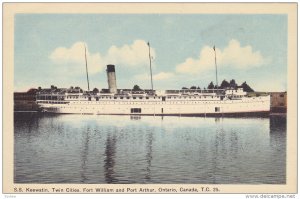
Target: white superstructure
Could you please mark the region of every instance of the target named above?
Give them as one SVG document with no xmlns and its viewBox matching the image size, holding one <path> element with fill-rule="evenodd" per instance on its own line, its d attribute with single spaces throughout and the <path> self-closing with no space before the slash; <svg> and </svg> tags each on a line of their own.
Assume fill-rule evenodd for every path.
<svg viewBox="0 0 300 199">
<path fill-rule="evenodd" d="M 206 90 L 194 89 L 157 91 L 147 90 L 135 91 L 127 89 L 122 90 L 120 89 L 115 93 L 105 92 L 85 92 L 80 89 L 45 89 L 38 92 L 37 99 L 37 104 L 41 107 L 42 111 L 56 113 L 98 114 L 137 115 L 223 115 L 230 114 L 253 113 L 268 113 L 270 110 L 270 96 L 249 96 L 244 92 L 242 88 L 230 89 L 225 90 L 207 89 Z"/>
</svg>

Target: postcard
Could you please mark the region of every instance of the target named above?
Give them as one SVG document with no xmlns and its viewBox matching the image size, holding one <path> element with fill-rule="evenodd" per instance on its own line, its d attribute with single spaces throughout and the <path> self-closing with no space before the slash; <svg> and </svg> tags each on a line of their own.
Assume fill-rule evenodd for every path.
<svg viewBox="0 0 300 199">
<path fill-rule="evenodd" d="M 249 194 L 296 194 L 297 188 L 297 3 L 3 3 L 3 194 L 58 194 L 62 193 L 85 194 L 149 193 L 198 194 L 240 193 Z"/>
</svg>

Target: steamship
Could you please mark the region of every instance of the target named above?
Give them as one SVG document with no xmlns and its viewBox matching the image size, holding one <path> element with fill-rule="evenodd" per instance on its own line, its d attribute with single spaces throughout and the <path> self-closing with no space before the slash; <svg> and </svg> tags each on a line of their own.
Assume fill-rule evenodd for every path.
<svg viewBox="0 0 300 199">
<path fill-rule="evenodd" d="M 115 65 L 107 65 L 106 73 L 107 71 L 108 88 L 100 91 L 89 91 L 88 71 L 87 73 L 88 91 L 84 91 L 78 87 L 64 88 L 58 88 L 54 87 L 47 89 L 40 89 L 37 93 L 36 99 L 39 107 L 42 112 L 59 113 L 84 114 L 115 115 L 179 115 L 183 116 L 194 115 L 201 115 L 206 116 L 213 115 L 260 114 L 268 114 L 270 111 L 270 96 L 251 96 L 244 92 L 243 87 L 220 89 L 192 89 L 170 90 L 154 90 L 152 80 L 152 69 L 151 72 L 151 81 L 152 89 L 145 90 L 137 89 L 117 89 Z M 149 49 L 150 69 L 151 68 L 150 46 L 148 42 Z M 86 63 L 86 71 L 87 69 L 87 61 Z"/>
</svg>

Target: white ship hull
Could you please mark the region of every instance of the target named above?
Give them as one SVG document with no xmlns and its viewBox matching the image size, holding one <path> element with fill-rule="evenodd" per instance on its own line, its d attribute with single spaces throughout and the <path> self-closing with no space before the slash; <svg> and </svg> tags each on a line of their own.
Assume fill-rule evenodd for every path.
<svg viewBox="0 0 300 199">
<path fill-rule="evenodd" d="M 116 115 L 218 115 L 252 113 L 268 113 L 270 110 L 270 96 L 262 96 L 258 97 L 244 97 L 237 99 L 229 99 L 223 100 L 219 99 L 211 100 L 199 100 L 195 99 L 183 100 L 168 100 L 164 101 L 150 100 L 138 100 L 134 101 L 120 100 L 113 100 L 93 101 L 81 100 L 68 101 L 63 104 L 53 101 L 46 102 L 48 101 L 39 102 L 40 107 L 44 112 L 59 113 L 82 114 L 96 114 L 103 115 L 107 114 Z"/>
</svg>

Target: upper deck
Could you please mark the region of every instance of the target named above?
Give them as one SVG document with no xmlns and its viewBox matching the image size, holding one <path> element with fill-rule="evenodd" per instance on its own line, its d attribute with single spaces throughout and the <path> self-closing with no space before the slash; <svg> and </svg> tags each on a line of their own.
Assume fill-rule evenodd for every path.
<svg viewBox="0 0 300 199">
<path fill-rule="evenodd" d="M 239 99 L 246 95 L 242 88 L 232 89 L 192 89 L 170 90 L 142 90 L 122 89 L 118 89 L 118 93 L 110 93 L 107 88 L 100 91 L 84 91 L 78 87 L 74 88 L 67 89 L 63 88 L 42 89 L 37 92 L 37 101 L 97 101 L 149 101 L 159 101 L 174 100 L 179 101 L 186 100 L 190 101 L 195 100 L 208 100 L 212 101 L 219 100 L 223 100 L 224 98 L 231 99 Z"/>
</svg>

